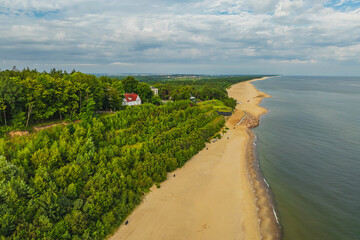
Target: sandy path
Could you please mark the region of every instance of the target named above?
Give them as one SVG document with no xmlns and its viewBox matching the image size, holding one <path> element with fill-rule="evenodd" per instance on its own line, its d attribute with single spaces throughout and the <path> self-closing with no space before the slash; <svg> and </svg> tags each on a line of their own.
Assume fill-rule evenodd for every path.
<svg viewBox="0 0 360 240">
<path fill-rule="evenodd" d="M 153 188 L 151 193 L 146 196 L 143 201 L 128 218 L 129 222 L 127 226 L 122 225 L 110 239 L 115 240 L 123 239 L 130 240 L 152 239 L 156 240 L 169 239 L 211 239 L 240 239 L 253 240 L 260 239 L 261 233 L 264 239 L 273 239 L 271 235 L 265 232 L 265 238 L 262 225 L 259 221 L 258 215 L 260 210 L 258 202 L 256 202 L 253 187 L 254 182 L 249 178 L 248 163 L 247 159 L 249 154 L 249 136 L 247 127 L 243 125 L 235 126 L 244 115 L 244 110 L 257 118 L 267 110 L 257 105 L 266 95 L 258 91 L 248 82 L 233 85 L 228 91 L 230 96 L 235 98 L 243 104 L 238 105 L 236 111 L 228 120 L 226 124 L 230 129 L 221 140 L 207 145 L 208 151 L 206 148 L 191 159 L 184 167 L 173 172 L 166 181 L 162 183 L 160 189 Z M 260 217 L 262 223 L 266 223 L 270 219 Z M 176 177 L 171 176 L 176 173 Z"/>
</svg>

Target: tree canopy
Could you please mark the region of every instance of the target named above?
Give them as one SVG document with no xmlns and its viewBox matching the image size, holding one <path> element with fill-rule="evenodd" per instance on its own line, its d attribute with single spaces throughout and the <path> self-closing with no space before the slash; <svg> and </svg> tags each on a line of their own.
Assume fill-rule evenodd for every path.
<svg viewBox="0 0 360 240">
<path fill-rule="evenodd" d="M 23 127 L 27 127 L 29 124 L 42 122 L 57 119 L 67 119 L 72 120 L 80 117 L 87 107 L 87 104 L 91 98 L 94 103 L 93 111 L 108 110 L 121 110 L 124 91 L 123 85 L 121 80 L 105 77 L 98 78 L 92 75 L 76 72 L 70 74 L 52 69 L 50 73 L 40 73 L 35 70 L 24 69 L 22 71 L 15 69 L 0 71 L 0 125 L 10 125 L 16 128 Z"/>
<path fill-rule="evenodd" d="M 0 71 L 0 130 L 5 132 L 12 128 L 23 128 L 32 124 L 58 119 L 82 119 L 76 123 L 72 122 L 20 137 L 0 138 L 0 239 L 103 239 L 118 227 L 137 205 L 152 186 L 165 180 L 168 173 L 183 165 L 193 156 L 205 146 L 205 142 L 218 133 L 225 124 L 224 117 L 219 116 L 217 109 L 229 111 L 235 107 L 236 101 L 228 97 L 226 89 L 229 85 L 246 79 L 241 77 L 236 78 L 184 79 L 180 76 L 175 79 L 162 78 L 155 82 L 152 76 L 147 79 L 140 77 L 141 82 L 131 76 L 121 79 L 104 76 L 99 77 L 74 71 L 69 72 L 53 69 L 48 73 L 29 69 L 17 70 L 15 67 L 11 70 Z M 138 106 L 122 107 L 123 93 L 137 93 L 145 104 Z M 96 111 L 118 110 L 114 115 L 99 117 Z M 155 96 L 148 83 L 158 88 L 160 94 Z M 217 100 L 198 103 L 189 101 L 189 97 L 195 97 L 198 101 Z M 161 100 L 173 100 L 164 105 Z"/>
<path fill-rule="evenodd" d="M 205 146 L 205 142 L 222 128 L 225 120 L 211 107 L 201 107 L 188 101 L 178 101 L 159 106 L 148 104 L 130 107 L 118 112 L 113 116 L 98 118 L 87 115 L 96 104 L 92 97 L 82 102 L 84 113 L 88 118 L 80 123 L 56 127 L 26 136 L 9 139 L 0 139 L 0 236 L 4 239 L 103 239 L 123 222 L 126 217 L 140 202 L 144 193 L 148 192 L 151 186 L 165 180 L 168 173 L 181 166 Z"/>
</svg>

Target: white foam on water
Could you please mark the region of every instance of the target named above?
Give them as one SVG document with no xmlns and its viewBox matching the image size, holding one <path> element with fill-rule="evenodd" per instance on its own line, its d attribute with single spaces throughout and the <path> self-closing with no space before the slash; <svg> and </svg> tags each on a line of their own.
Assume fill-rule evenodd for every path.
<svg viewBox="0 0 360 240">
<path fill-rule="evenodd" d="M 264 181 L 269 188 L 269 185 L 265 178 L 263 178 Z"/>
<path fill-rule="evenodd" d="M 273 212 L 275 217 L 278 224 L 280 224 L 275 210 L 274 206 L 272 206 Z"/>
</svg>

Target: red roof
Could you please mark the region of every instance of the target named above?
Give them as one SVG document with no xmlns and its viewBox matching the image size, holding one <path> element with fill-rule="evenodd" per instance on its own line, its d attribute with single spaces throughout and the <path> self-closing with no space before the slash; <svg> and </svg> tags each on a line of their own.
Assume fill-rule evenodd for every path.
<svg viewBox="0 0 360 240">
<path fill-rule="evenodd" d="M 129 102 L 136 101 L 136 100 L 138 96 L 137 94 L 133 93 L 131 94 L 125 94 L 124 96 L 127 102 Z"/>
</svg>

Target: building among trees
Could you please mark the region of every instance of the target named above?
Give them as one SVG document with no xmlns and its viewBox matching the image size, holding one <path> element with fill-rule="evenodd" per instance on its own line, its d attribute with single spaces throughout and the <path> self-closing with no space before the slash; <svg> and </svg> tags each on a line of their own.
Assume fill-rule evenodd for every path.
<svg viewBox="0 0 360 240">
<path fill-rule="evenodd" d="M 141 105 L 141 103 L 142 103 L 140 98 L 137 94 L 133 93 L 129 94 L 124 94 L 123 105 L 131 106 L 134 105 Z"/>
<path fill-rule="evenodd" d="M 158 88 L 152 87 L 153 86 L 150 87 L 151 89 L 154 93 L 154 95 L 158 95 Z"/>
</svg>

